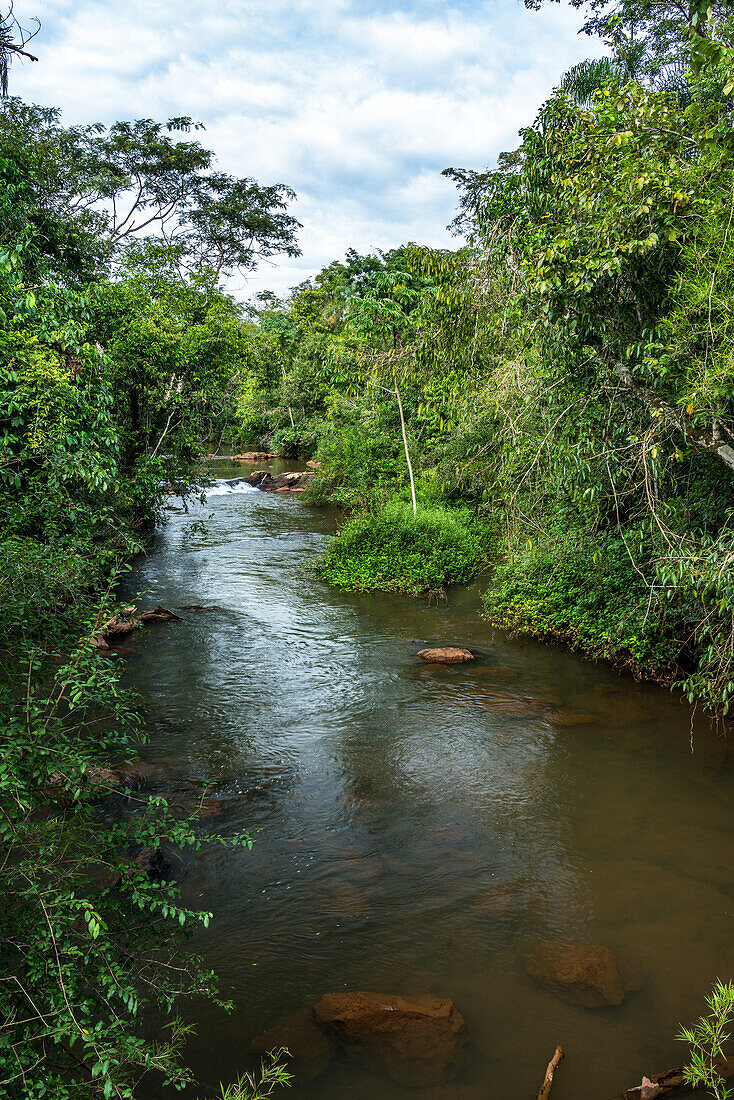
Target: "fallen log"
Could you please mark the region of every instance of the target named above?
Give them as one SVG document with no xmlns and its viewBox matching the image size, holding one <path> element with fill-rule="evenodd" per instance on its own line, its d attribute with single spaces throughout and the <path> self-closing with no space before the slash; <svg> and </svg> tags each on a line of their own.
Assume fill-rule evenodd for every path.
<svg viewBox="0 0 734 1100">
<path fill-rule="evenodd" d="M 180 616 L 159 604 L 151 610 L 141 612 L 138 617 L 139 621 L 144 623 L 154 621 L 182 621 Z"/>
<path fill-rule="evenodd" d="M 555 1071 L 563 1057 L 563 1051 L 561 1047 L 557 1046 L 552 1058 L 548 1064 L 543 1083 L 538 1093 L 537 1100 L 547 1100 L 550 1094 L 553 1082 Z"/>
<path fill-rule="evenodd" d="M 123 612 L 115 616 L 103 625 L 99 633 L 90 639 L 90 644 L 102 651 L 108 650 L 116 644 L 116 640 L 127 635 L 136 629 L 139 625 L 154 622 L 182 621 L 182 617 L 159 604 L 152 609 L 138 613 L 136 606 L 126 607 Z"/>
<path fill-rule="evenodd" d="M 676 1068 L 661 1073 L 643 1077 L 640 1085 L 625 1090 L 613 1100 L 655 1100 L 659 1097 L 667 1096 L 675 1093 L 694 1092 L 694 1088 L 686 1083 L 683 1068 Z M 728 1058 L 715 1063 L 716 1070 L 726 1079 L 734 1076 L 734 1058 Z"/>
</svg>

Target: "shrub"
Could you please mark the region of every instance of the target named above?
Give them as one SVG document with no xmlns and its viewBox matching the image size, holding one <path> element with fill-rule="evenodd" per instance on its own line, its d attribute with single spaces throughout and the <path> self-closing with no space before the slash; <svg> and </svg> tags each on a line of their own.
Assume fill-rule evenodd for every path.
<svg viewBox="0 0 734 1100">
<path fill-rule="evenodd" d="M 438 590 L 445 584 L 469 582 L 487 562 L 490 548 L 489 530 L 471 512 L 434 507 L 421 509 L 415 517 L 409 505 L 393 500 L 379 511 L 358 512 L 347 521 L 317 565 L 318 575 L 338 588 L 354 591 L 382 590 L 416 594 L 430 590 Z"/>
<path fill-rule="evenodd" d="M 539 638 L 563 641 L 585 652 L 588 656 L 620 659 L 635 669 L 652 671 L 679 656 L 680 644 L 675 641 L 671 622 L 662 622 L 659 614 L 644 615 L 650 601 L 650 592 L 635 569 L 623 540 L 616 534 L 567 529 L 560 525 L 547 533 L 538 545 L 528 541 L 524 546 L 515 548 L 494 572 L 488 589 L 483 598 L 489 619 L 495 625 L 511 632 L 529 634 Z"/>
</svg>

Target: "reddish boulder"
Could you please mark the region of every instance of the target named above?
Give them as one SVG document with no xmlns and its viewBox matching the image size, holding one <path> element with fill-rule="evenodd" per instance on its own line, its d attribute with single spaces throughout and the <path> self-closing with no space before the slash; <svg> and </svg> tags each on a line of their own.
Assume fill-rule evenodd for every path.
<svg viewBox="0 0 734 1100">
<path fill-rule="evenodd" d="M 312 1008 L 308 1007 L 284 1018 L 267 1031 L 251 1040 L 250 1052 L 256 1054 L 264 1054 L 283 1048 L 287 1050 L 294 1074 L 298 1082 L 307 1083 L 319 1076 L 328 1066 L 335 1052 L 334 1043 L 318 1025 Z"/>
<path fill-rule="evenodd" d="M 316 1020 L 342 1047 L 350 1059 L 371 1070 L 383 1073 L 405 1086 L 426 1086 L 448 1082 L 456 1076 L 466 1063 L 467 1025 L 451 1000 L 426 994 L 406 996 L 365 992 L 346 992 L 326 994 L 315 1006 Z"/>
<path fill-rule="evenodd" d="M 537 943 L 526 959 L 527 970 L 531 977 L 574 1003 L 587 1007 L 596 1007 L 621 1004 L 626 994 L 637 986 L 632 974 L 609 948 L 598 945 L 571 944 L 551 941 Z"/>
<path fill-rule="evenodd" d="M 276 453 L 261 451 L 257 451 L 255 452 L 247 452 L 240 454 L 231 456 L 231 461 L 253 462 L 266 461 L 270 459 L 279 457 Z"/>
<path fill-rule="evenodd" d="M 427 648 L 418 652 L 417 656 L 430 663 L 438 663 L 451 664 L 469 662 L 475 659 L 471 651 L 465 648 L 457 647 L 439 647 L 435 648 Z"/>
</svg>

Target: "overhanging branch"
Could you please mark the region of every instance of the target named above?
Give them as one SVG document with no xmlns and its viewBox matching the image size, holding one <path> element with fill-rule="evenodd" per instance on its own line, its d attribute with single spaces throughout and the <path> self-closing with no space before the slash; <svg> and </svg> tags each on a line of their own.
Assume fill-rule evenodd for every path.
<svg viewBox="0 0 734 1100">
<path fill-rule="evenodd" d="M 616 375 L 630 391 L 660 418 L 673 425 L 681 432 L 688 441 L 698 448 L 714 455 L 730 469 L 734 471 L 734 448 L 725 440 L 719 420 L 714 419 L 710 429 L 703 429 L 696 426 L 682 409 L 676 407 L 663 400 L 653 389 L 638 382 L 626 365 L 620 363 L 613 366 L 613 370 Z"/>
</svg>

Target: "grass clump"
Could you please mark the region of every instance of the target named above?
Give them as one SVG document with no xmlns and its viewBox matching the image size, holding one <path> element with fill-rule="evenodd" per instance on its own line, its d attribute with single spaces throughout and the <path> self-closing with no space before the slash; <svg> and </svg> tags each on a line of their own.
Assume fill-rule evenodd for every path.
<svg viewBox="0 0 734 1100">
<path fill-rule="evenodd" d="M 472 579 L 488 561 L 490 546 L 490 530 L 469 510 L 448 509 L 440 506 L 422 508 L 414 517 L 411 506 L 393 500 L 380 510 L 355 513 L 344 525 L 317 564 L 317 571 L 324 580 L 338 588 L 358 592 L 379 590 L 415 594 L 441 589 L 444 585 L 465 583 Z"/>
</svg>

